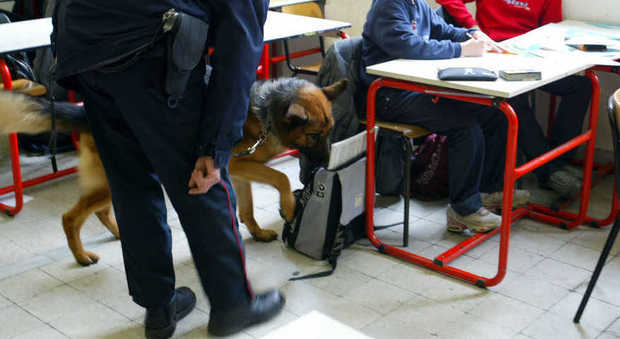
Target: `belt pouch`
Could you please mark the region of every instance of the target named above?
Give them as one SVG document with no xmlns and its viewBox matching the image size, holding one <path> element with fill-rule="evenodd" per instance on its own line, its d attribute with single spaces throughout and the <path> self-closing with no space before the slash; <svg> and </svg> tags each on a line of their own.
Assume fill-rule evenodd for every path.
<svg viewBox="0 0 620 339">
<path fill-rule="evenodd" d="M 209 25 L 205 22 L 190 15 L 180 12 L 173 12 L 171 19 L 172 26 L 166 37 L 167 56 L 166 67 L 166 77 L 165 88 L 166 92 L 169 96 L 168 103 L 171 106 L 176 106 L 176 102 L 183 96 L 190 76 L 192 71 L 203 58 L 206 46 Z"/>
</svg>

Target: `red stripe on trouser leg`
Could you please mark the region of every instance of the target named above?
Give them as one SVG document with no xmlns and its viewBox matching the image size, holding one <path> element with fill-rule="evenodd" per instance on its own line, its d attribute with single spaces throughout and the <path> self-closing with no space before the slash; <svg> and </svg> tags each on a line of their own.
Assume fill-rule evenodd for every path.
<svg viewBox="0 0 620 339">
<path fill-rule="evenodd" d="M 247 277 L 247 274 L 245 262 L 245 257 L 243 251 L 241 247 L 241 241 L 235 223 L 235 214 L 232 208 L 231 200 L 229 191 L 225 183 L 220 180 L 220 184 L 224 187 L 227 197 L 229 210 L 231 217 L 232 228 L 238 245 L 239 251 L 241 258 L 247 288 L 251 298 L 254 299 L 254 293 L 252 289 L 249 281 Z"/>
</svg>

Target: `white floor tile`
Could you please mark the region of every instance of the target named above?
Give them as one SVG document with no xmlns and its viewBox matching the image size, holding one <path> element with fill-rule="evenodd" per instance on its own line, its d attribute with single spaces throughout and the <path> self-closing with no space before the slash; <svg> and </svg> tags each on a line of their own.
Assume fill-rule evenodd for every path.
<svg viewBox="0 0 620 339">
<path fill-rule="evenodd" d="M 573 339 L 596 338 L 600 332 L 600 331 L 586 325 L 572 323 L 571 317 L 561 316 L 551 312 L 547 312 L 536 320 L 522 332 L 524 334 L 534 339 L 560 338 L 565 339 Z"/>
<path fill-rule="evenodd" d="M 535 232 L 521 232 L 517 233 L 516 229 L 510 240 L 510 248 L 519 248 L 533 252 L 544 256 L 548 256 L 557 251 L 568 242 L 547 236 L 540 235 Z"/>
<path fill-rule="evenodd" d="M 113 337 L 121 338 L 120 333 L 126 333 L 132 329 L 130 328 L 138 325 L 116 312 L 105 306 L 97 303 L 83 305 L 74 305 L 72 311 L 50 322 L 51 326 L 72 338 L 78 338 Z"/>
<path fill-rule="evenodd" d="M 13 303 L 5 297 L 1 295 L 0 296 L 0 309 L 1 309 L 8 306 L 13 305 Z"/>
<path fill-rule="evenodd" d="M 366 248 L 354 245 L 344 250 L 339 261 L 339 265 L 343 265 L 372 277 L 377 278 L 403 262 L 398 259 L 394 258 L 381 253 L 371 246 Z"/>
<path fill-rule="evenodd" d="M 7 297 L 10 300 L 14 302 L 22 302 L 63 284 L 63 282 L 55 278 L 40 270 L 35 269 L 0 281 L 0 293 Z"/>
<path fill-rule="evenodd" d="M 67 283 L 87 277 L 95 273 L 110 268 L 107 264 L 100 262 L 86 266 L 81 265 L 76 262 L 73 256 L 63 258 L 62 260 L 43 266 L 40 269 L 50 275 L 61 281 Z"/>
<path fill-rule="evenodd" d="M 22 334 L 12 338 L 13 339 L 43 339 L 41 338 L 48 339 L 64 339 L 69 338 L 63 334 L 55 329 L 45 324 L 45 326 Z"/>
<path fill-rule="evenodd" d="M 41 328 L 45 326 L 43 322 L 16 305 L 5 307 L 0 309 L 0 338 L 12 338 L 12 337 L 24 334 L 35 329 Z"/>
<path fill-rule="evenodd" d="M 386 283 L 377 279 L 373 279 L 359 286 L 352 287 L 343 297 L 365 306 L 378 312 L 385 315 L 390 313 L 417 296 L 413 293 Z"/>
<path fill-rule="evenodd" d="M 4 266 L 18 263 L 29 259 L 34 254 L 20 247 L 13 241 L 5 238 L 0 238 L 0 248 L 2 248 L 2 256 L 0 256 L 0 270 Z"/>
<path fill-rule="evenodd" d="M 514 279 L 505 283 L 504 282 L 493 288 L 499 293 L 511 298 L 519 300 L 528 304 L 544 310 L 547 310 L 569 294 L 569 290 L 545 281 L 534 281 L 528 277 L 524 276 L 519 276 Z"/>
<path fill-rule="evenodd" d="M 525 273 L 525 276 L 530 277 L 534 281 L 546 281 L 556 285 L 558 285 L 568 289 L 575 289 L 588 280 L 591 275 L 591 272 L 573 265 L 568 264 L 549 258 L 547 258 L 536 265 Z"/>
<path fill-rule="evenodd" d="M 96 304 L 96 302 L 85 294 L 67 285 L 62 285 L 49 290 L 40 294 L 33 298 L 18 304 L 25 310 L 42 320 L 48 323 L 75 311 L 76 307 L 84 307 L 88 305 Z"/>
<path fill-rule="evenodd" d="M 517 332 L 525 328 L 538 317 L 544 313 L 543 310 L 514 299 L 495 293 L 489 295 L 478 305 L 469 311 L 468 313 L 478 318 L 494 323 L 494 324 L 507 327 Z"/>
<path fill-rule="evenodd" d="M 620 317 L 619 317 L 605 330 L 608 332 L 618 337 L 620 337 Z M 586 305 L 586 310 L 584 310 L 584 315 L 582 315 L 582 317 L 586 314 L 585 312 L 587 311 L 587 307 Z"/>
<path fill-rule="evenodd" d="M 615 339 L 620 338 L 620 337 L 614 334 L 615 333 L 607 332 L 603 332 L 596 338 L 599 339 Z"/>
<path fill-rule="evenodd" d="M 585 326 L 589 326 L 600 331 L 607 329 L 620 315 L 620 307 L 603 302 L 595 298 L 590 298 L 579 322 Z M 584 295 L 576 293 L 571 293 L 550 309 L 550 312 L 557 314 L 567 319 L 573 319 Z"/>
<path fill-rule="evenodd" d="M 363 332 L 373 338 L 382 339 L 401 339 L 405 338 L 428 339 L 435 339 L 441 337 L 436 333 L 432 333 L 423 328 L 419 327 L 415 325 L 401 320 L 391 314 L 374 322 L 361 330 Z"/>
<path fill-rule="evenodd" d="M 337 267 L 337 268 L 332 275 L 319 279 L 312 279 L 308 282 L 313 286 L 323 289 L 330 293 L 340 297 L 348 294 L 352 291 L 357 289 L 367 284 L 373 278 L 369 276 L 354 270 L 346 266 Z"/>
<path fill-rule="evenodd" d="M 508 266 L 513 271 L 521 273 L 526 272 L 541 262 L 545 259 L 542 255 L 516 247 L 511 249 L 509 246 L 508 259 Z M 485 253 L 480 259 L 491 264 L 497 265 L 499 261 L 499 246 L 495 250 L 491 250 Z"/>
<path fill-rule="evenodd" d="M 566 263 L 580 267 L 587 270 L 593 270 L 597 262 L 601 252 L 600 250 L 594 250 L 570 243 L 568 243 L 557 251 L 551 255 L 552 258 Z"/>
</svg>

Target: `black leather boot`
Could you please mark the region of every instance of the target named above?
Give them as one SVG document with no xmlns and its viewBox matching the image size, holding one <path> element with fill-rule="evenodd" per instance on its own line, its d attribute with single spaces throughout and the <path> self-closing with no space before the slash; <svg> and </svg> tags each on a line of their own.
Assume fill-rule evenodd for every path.
<svg viewBox="0 0 620 339">
<path fill-rule="evenodd" d="M 213 310 L 211 312 L 208 328 L 209 333 L 216 336 L 227 336 L 239 332 L 252 325 L 266 322 L 278 314 L 282 309 L 285 303 L 285 299 L 281 292 L 276 290 L 273 290 L 257 295 L 247 304 L 239 306 L 227 311 L 220 312 Z"/>
<path fill-rule="evenodd" d="M 190 313 L 194 309 L 196 302 L 196 297 L 193 291 L 187 287 L 180 287 L 175 290 L 175 293 L 169 305 L 158 308 L 147 308 L 145 322 L 145 336 L 149 339 L 163 339 L 170 338 L 173 334 L 176 328 L 176 323 Z"/>
</svg>

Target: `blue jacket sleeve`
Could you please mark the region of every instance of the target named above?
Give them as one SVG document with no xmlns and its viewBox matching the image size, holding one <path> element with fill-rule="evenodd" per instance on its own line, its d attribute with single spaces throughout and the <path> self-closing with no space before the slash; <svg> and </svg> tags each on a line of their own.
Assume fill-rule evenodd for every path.
<svg viewBox="0 0 620 339">
<path fill-rule="evenodd" d="M 383 4 L 375 14 L 367 33 L 374 43 L 393 57 L 407 59 L 443 59 L 459 57 L 461 52 L 460 44 L 447 40 L 426 39 L 414 32 L 412 25 L 406 16 L 406 9 L 401 1 L 390 1 Z"/>
<path fill-rule="evenodd" d="M 430 38 L 440 40 L 451 40 L 457 42 L 461 42 L 465 41 L 469 39 L 466 33 L 475 31 L 475 29 L 458 28 L 446 23 L 439 15 L 428 6 L 431 28 L 431 33 Z"/>
<path fill-rule="evenodd" d="M 200 135 L 200 141 L 202 146 L 214 151 L 215 168 L 222 168 L 227 166 L 233 148 L 242 138 L 243 128 L 248 112 L 250 87 L 256 78 L 256 71 L 263 48 L 263 26 L 266 19 L 268 7 L 268 0 L 212 0 L 211 5 L 212 26 L 210 40 L 214 41 L 215 50 L 211 57 L 212 71 L 207 89 L 203 118 Z"/>
</svg>

